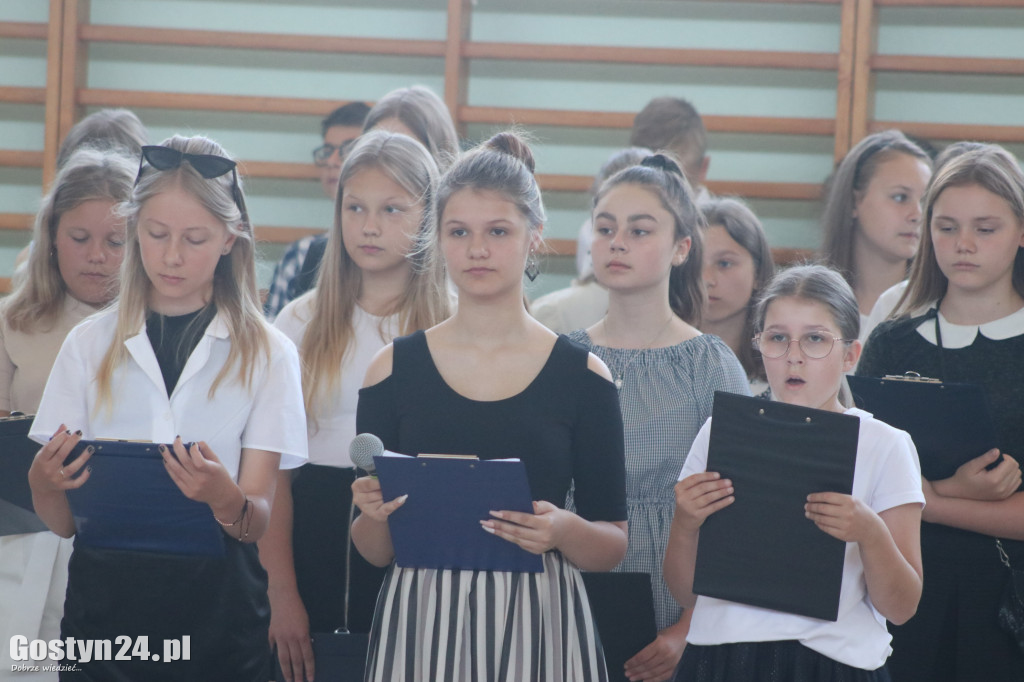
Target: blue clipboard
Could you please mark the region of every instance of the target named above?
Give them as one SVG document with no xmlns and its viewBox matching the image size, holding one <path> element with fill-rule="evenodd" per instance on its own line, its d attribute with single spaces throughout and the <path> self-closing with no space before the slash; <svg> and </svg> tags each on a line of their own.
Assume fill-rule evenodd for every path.
<svg viewBox="0 0 1024 682">
<path fill-rule="evenodd" d="M 208 505 L 186 498 L 167 473 L 157 444 L 129 441 L 82 440 L 65 461 L 70 462 L 92 444 L 95 450 L 87 465 L 91 468 L 89 479 L 80 488 L 69 490 L 67 496 L 76 525 L 76 543 L 99 548 L 201 556 L 220 556 L 224 554 L 224 536 Z"/>
<path fill-rule="evenodd" d="M 489 510 L 533 512 L 532 501 L 524 464 L 518 460 L 483 460 L 442 457 L 375 456 L 374 460 L 385 500 L 408 494 L 409 499 L 389 517 L 389 526 L 398 566 L 419 568 L 529 572 L 543 572 L 542 558 L 485 531 L 479 522 L 491 518 Z"/>
</svg>

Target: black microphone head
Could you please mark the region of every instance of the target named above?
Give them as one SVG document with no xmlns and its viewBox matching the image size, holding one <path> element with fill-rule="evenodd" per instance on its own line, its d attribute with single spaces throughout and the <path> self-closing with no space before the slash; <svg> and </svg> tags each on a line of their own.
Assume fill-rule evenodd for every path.
<svg viewBox="0 0 1024 682">
<path fill-rule="evenodd" d="M 375 435 L 371 433 L 363 433 L 356 436 L 350 443 L 350 456 L 354 465 L 371 474 L 375 471 L 374 456 L 382 455 L 384 451 L 384 447 L 382 441 Z"/>
</svg>

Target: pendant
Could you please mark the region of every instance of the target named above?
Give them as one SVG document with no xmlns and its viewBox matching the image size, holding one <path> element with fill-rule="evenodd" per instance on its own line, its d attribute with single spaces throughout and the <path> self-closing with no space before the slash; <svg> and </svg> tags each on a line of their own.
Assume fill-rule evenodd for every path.
<svg viewBox="0 0 1024 682">
<path fill-rule="evenodd" d="M 623 379 L 622 375 L 620 375 L 615 378 L 614 383 L 617 390 L 621 390 L 623 383 Z"/>
</svg>

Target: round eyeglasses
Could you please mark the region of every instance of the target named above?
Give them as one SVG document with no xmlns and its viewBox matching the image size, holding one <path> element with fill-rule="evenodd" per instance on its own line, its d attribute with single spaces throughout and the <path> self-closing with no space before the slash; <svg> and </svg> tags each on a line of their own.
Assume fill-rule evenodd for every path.
<svg viewBox="0 0 1024 682">
<path fill-rule="evenodd" d="M 848 345 L 855 340 L 838 338 L 826 331 L 806 332 L 797 339 L 792 339 L 786 334 L 774 332 L 756 334 L 752 340 L 753 348 L 758 351 L 765 357 L 775 359 L 787 356 L 793 343 L 798 342 L 801 351 L 807 358 L 816 359 L 821 359 L 826 357 L 831 353 L 836 342 L 840 342 Z"/>
</svg>

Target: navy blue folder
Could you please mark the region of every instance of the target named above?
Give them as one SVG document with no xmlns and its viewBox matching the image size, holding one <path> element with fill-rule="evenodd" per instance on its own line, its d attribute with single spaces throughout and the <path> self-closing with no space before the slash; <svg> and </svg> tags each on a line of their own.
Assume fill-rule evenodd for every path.
<svg viewBox="0 0 1024 682">
<path fill-rule="evenodd" d="M 848 381 L 856 403 L 878 419 L 910 434 L 917 450 L 924 478 L 930 480 L 940 480 L 951 477 L 961 465 L 998 445 L 996 431 L 984 390 L 979 384 L 945 383 L 908 378 L 874 378 L 850 376 Z"/>
<path fill-rule="evenodd" d="M 858 417 L 721 392 L 715 392 L 707 469 L 733 481 L 736 501 L 708 517 L 700 529 L 693 589 L 698 594 L 830 621 L 837 620 L 846 544 L 819 529 L 805 514 L 806 496 L 820 491 L 851 494 L 859 435 Z"/>
<path fill-rule="evenodd" d="M 479 522 L 491 518 L 489 510 L 532 512 L 532 501 L 524 464 L 517 460 L 483 460 L 437 457 L 374 456 L 374 460 L 385 500 L 390 500 L 408 493 L 409 499 L 389 517 L 389 526 L 398 566 L 417 568 L 486 570 L 521 572 L 542 572 L 542 558 L 485 531 Z"/>
<path fill-rule="evenodd" d="M 89 479 L 80 488 L 69 490 L 67 496 L 76 525 L 76 542 L 99 548 L 191 555 L 218 556 L 224 554 L 223 533 L 207 504 L 188 499 L 168 475 L 156 443 L 99 440 L 87 441 L 79 442 L 66 461 L 74 460 L 89 444 L 97 448 L 88 463 L 91 468 Z"/>
<path fill-rule="evenodd" d="M 47 530 L 45 524 L 35 515 L 28 480 L 28 472 L 34 457 L 41 446 L 27 437 L 34 418 L 30 415 L 0 418 L 0 536 L 36 532 Z"/>
</svg>

